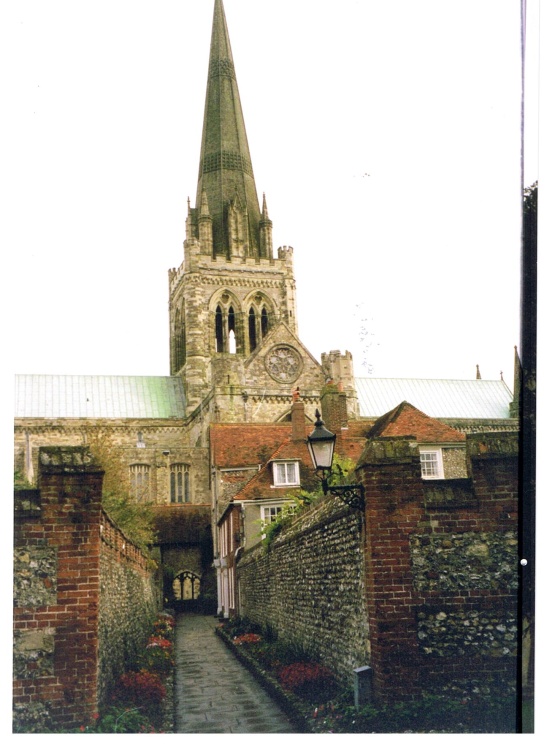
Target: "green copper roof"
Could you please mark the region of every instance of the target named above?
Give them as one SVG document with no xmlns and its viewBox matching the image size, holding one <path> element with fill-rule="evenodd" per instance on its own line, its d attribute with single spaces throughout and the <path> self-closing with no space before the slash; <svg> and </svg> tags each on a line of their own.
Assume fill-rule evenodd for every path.
<svg viewBox="0 0 547 750">
<path fill-rule="evenodd" d="M 380 417 L 393 409 L 405 400 L 429 416 L 437 418 L 492 419 L 510 419 L 509 406 L 513 396 L 504 380 L 491 381 L 478 379 L 469 381 L 459 380 L 355 378 L 361 417 Z"/>
<path fill-rule="evenodd" d="M 185 418 L 185 399 L 181 379 L 176 377 L 46 375 L 18 375 L 15 379 L 15 418 L 47 418 L 136 419 Z"/>
<path fill-rule="evenodd" d="M 251 244 L 256 249 L 259 245 L 259 233 L 260 211 L 232 53 L 222 0 L 215 0 L 205 107 L 196 202 L 197 210 L 201 213 L 203 190 L 206 194 L 209 213 L 213 221 L 213 244 L 214 254 L 226 254 L 228 249 L 227 206 L 232 201 L 238 203 L 242 209 L 247 209 Z"/>
</svg>

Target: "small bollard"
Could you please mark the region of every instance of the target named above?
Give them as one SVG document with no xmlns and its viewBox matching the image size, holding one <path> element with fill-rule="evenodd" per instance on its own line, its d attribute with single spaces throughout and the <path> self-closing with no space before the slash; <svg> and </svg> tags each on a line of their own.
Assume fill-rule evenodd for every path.
<svg viewBox="0 0 547 750">
<path fill-rule="evenodd" d="M 369 666 L 364 666 L 353 670 L 354 674 L 354 704 L 356 709 L 372 701 L 372 668 Z"/>
</svg>

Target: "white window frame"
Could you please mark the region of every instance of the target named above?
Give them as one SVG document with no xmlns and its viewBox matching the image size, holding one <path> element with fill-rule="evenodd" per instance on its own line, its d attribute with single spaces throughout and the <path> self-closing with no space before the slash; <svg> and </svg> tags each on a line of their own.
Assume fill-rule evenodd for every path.
<svg viewBox="0 0 547 750">
<path fill-rule="evenodd" d="M 282 511 L 284 504 L 276 503 L 270 503 L 272 504 L 262 505 L 260 509 L 261 520 L 264 525 L 267 525 L 273 521 Z M 271 510 L 275 510 L 273 517 L 271 514 Z"/>
<path fill-rule="evenodd" d="M 273 475 L 274 487 L 285 486 L 300 486 L 299 467 L 299 462 L 296 460 L 288 460 L 286 461 L 277 461 L 273 463 Z M 293 467 L 294 471 L 294 481 L 287 481 L 287 467 Z"/>
<path fill-rule="evenodd" d="M 435 446 L 420 446 L 419 449 L 420 455 L 421 475 L 423 480 L 433 480 L 444 479 L 443 452 L 441 447 Z M 434 457 L 436 463 L 437 471 L 434 473 L 430 473 L 429 468 L 429 464 L 433 465 L 433 458 L 429 459 L 425 459 L 425 455 Z"/>
</svg>

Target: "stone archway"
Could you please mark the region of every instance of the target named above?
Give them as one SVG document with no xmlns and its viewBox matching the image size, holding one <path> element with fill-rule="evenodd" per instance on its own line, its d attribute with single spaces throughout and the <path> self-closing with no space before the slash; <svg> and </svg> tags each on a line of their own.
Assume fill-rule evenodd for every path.
<svg viewBox="0 0 547 750">
<path fill-rule="evenodd" d="M 200 594 L 201 586 L 201 576 L 192 571 L 185 570 L 180 572 L 174 577 L 172 586 L 173 590 L 173 596 L 176 606 L 181 609 L 191 611 L 195 609 L 197 605 L 197 601 Z"/>
</svg>

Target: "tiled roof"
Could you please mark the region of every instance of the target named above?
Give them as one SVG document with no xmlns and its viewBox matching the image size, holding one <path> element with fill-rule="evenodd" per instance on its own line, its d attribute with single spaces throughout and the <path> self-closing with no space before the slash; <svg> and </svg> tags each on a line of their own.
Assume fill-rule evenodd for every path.
<svg viewBox="0 0 547 750">
<path fill-rule="evenodd" d="M 286 497 L 289 492 L 299 488 L 291 487 L 273 487 L 273 482 L 271 462 L 275 461 L 294 460 L 299 461 L 300 475 L 300 487 L 306 490 L 311 491 L 319 487 L 319 480 L 315 474 L 306 440 L 292 440 L 289 435 L 271 455 L 268 461 L 255 476 L 250 479 L 241 490 L 234 495 L 234 500 L 240 501 Z M 356 462 L 363 450 L 366 440 L 353 438 L 346 439 L 342 438 L 336 442 L 335 452 L 341 456 L 350 458 Z M 310 425 L 309 432 L 314 428 Z"/>
<path fill-rule="evenodd" d="M 234 468 L 250 466 L 255 466 L 266 463 L 282 441 L 291 434 L 292 426 L 289 422 L 270 424 L 213 424 L 210 429 L 210 443 L 212 464 L 220 468 Z"/>
<path fill-rule="evenodd" d="M 294 460 L 298 461 L 300 470 L 300 487 L 310 490 L 319 485 L 319 481 L 315 476 L 309 451 L 305 440 L 293 441 L 288 437 L 272 455 L 270 461 L 234 496 L 234 500 L 239 501 L 287 497 L 288 493 L 298 489 L 298 487 L 285 486 L 273 487 L 272 461 Z"/>
<path fill-rule="evenodd" d="M 392 410 L 403 401 L 407 401 L 429 416 L 438 418 L 495 419 L 509 419 L 509 405 L 513 397 L 506 383 L 502 380 L 491 381 L 485 380 L 436 380 L 373 378 L 356 378 L 355 381 L 360 409 L 361 418 L 379 417 Z"/>
<path fill-rule="evenodd" d="M 17 375 L 15 379 L 15 418 L 39 418 L 58 419 L 62 418 L 127 419 L 185 418 L 185 399 L 182 383 L 179 377 L 143 376 L 89 376 L 67 375 Z"/>
<path fill-rule="evenodd" d="M 466 438 L 464 434 L 438 420 L 428 416 L 407 402 L 403 402 L 398 407 L 379 419 L 369 433 L 367 438 L 413 436 L 418 441 L 424 443 L 450 443 L 465 442 Z"/>
</svg>

